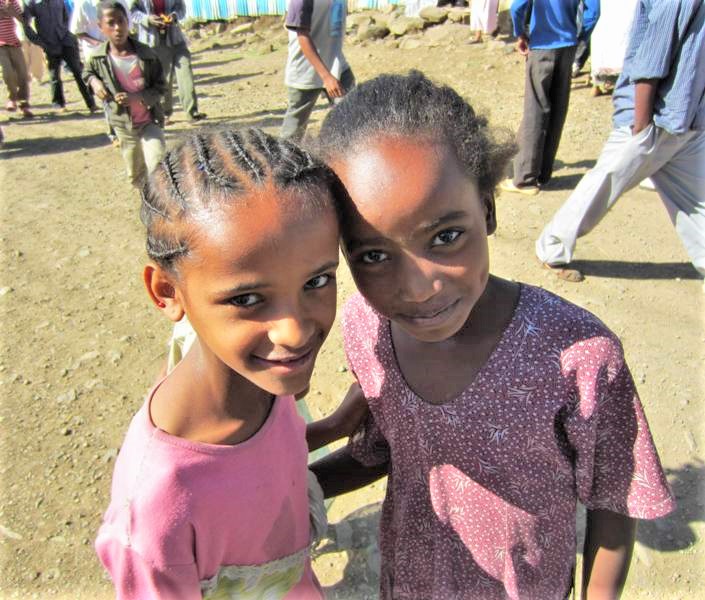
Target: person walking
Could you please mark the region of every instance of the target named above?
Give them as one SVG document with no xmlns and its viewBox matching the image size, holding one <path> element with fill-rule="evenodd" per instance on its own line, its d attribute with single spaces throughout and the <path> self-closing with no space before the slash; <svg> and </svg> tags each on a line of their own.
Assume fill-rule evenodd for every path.
<svg viewBox="0 0 705 600">
<path fill-rule="evenodd" d="M 2 69 L 3 79 L 8 91 L 8 100 L 6 106 L 6 111 L 13 112 L 19 108 L 25 118 L 33 117 L 29 104 L 29 75 L 21 47 L 21 43 L 15 32 L 15 20 L 21 20 L 22 10 L 18 0 L 0 0 L 0 65 Z"/>
<path fill-rule="evenodd" d="M 83 66 L 81 62 L 77 38 L 69 31 L 69 15 L 63 0 L 27 0 L 23 14 L 25 36 L 33 43 L 41 47 L 45 53 L 50 74 L 52 101 L 53 107 L 61 110 L 65 109 L 66 103 L 61 76 L 61 67 L 64 62 L 72 74 L 85 103 L 88 109 L 93 112 L 97 109 L 93 95 L 82 80 L 82 72 Z"/>
<path fill-rule="evenodd" d="M 179 22 L 186 18 L 184 0 L 134 0 L 131 5 L 132 24 L 136 27 L 139 41 L 153 49 L 161 62 L 167 85 L 163 103 L 166 120 L 166 124 L 170 124 L 170 118 L 173 112 L 173 97 L 172 93 L 174 74 L 176 78 L 181 105 L 189 120 L 193 122 L 205 119 L 206 115 L 198 110 L 198 101 L 193 80 L 191 57 L 186 38 L 181 29 Z"/>
<path fill-rule="evenodd" d="M 639 0 L 621 74 L 613 95 L 613 129 L 594 168 L 587 172 L 571 195 L 546 226 L 536 244 L 536 254 L 542 263 L 555 271 L 560 278 L 570 281 L 582 281 L 582 273 L 570 266 L 577 239 L 591 231 L 624 193 L 650 177 L 696 270 L 705 278 L 705 3 L 701 0 Z"/>
<path fill-rule="evenodd" d="M 511 12 L 518 53 L 526 57 L 526 68 L 523 117 L 519 135 L 519 152 L 514 161 L 513 178 L 504 180 L 499 187 L 504 191 L 535 195 L 539 193 L 540 187 L 551 179 L 554 163 L 567 113 L 571 82 L 571 71 L 578 40 L 577 21 L 581 1 L 583 6 L 583 22 L 582 35 L 588 38 L 599 17 L 599 0 L 514 0 L 511 6 Z"/>
</svg>

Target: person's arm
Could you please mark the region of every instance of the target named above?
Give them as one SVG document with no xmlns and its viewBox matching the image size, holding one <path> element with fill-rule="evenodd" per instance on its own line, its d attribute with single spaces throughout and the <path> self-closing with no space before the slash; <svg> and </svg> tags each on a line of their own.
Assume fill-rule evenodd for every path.
<svg viewBox="0 0 705 600">
<path fill-rule="evenodd" d="M 22 18 L 22 10 L 17 0 L 11 0 L 5 5 L 0 8 L 0 17 L 7 17 L 14 18 L 21 22 Z"/>
<path fill-rule="evenodd" d="M 388 474 L 389 470 L 389 463 L 385 462 L 381 464 L 368 467 L 363 465 L 352 457 L 348 448 L 344 447 L 331 453 L 312 464 L 308 467 L 316 476 L 326 498 L 332 497 L 358 489 L 371 483 Z"/>
<path fill-rule="evenodd" d="M 600 0 L 584 0 L 583 7 L 583 19 L 581 39 L 585 40 L 589 40 L 592 32 L 600 16 Z"/>
<path fill-rule="evenodd" d="M 310 452 L 345 437 L 349 437 L 358 427 L 367 414 L 367 404 L 359 384 L 353 383 L 349 389 L 342 403 L 332 414 L 320 420 L 308 424 L 306 434 L 307 441 Z"/>
<path fill-rule="evenodd" d="M 526 26 L 527 13 L 530 4 L 530 0 L 514 0 L 510 7 L 510 12 L 513 26 L 514 36 L 518 38 L 525 34 Z"/>
<path fill-rule="evenodd" d="M 130 9 L 130 16 L 133 23 L 138 24 L 146 28 L 153 27 L 160 29 L 167 27 L 160 16 L 150 14 L 147 4 L 141 0 L 134 0 Z"/>
<path fill-rule="evenodd" d="M 654 103 L 659 82 L 660 81 L 656 79 L 638 81 L 635 83 L 634 98 L 634 122 L 632 128 L 633 135 L 636 135 L 648 126 L 652 122 Z"/>
<path fill-rule="evenodd" d="M 28 2 L 25 6 L 22 17 L 22 23 L 24 32 L 27 39 L 34 44 L 46 50 L 46 46 L 36 30 L 31 25 L 31 24 L 35 17 L 34 10 L 34 3 Z"/>
<path fill-rule="evenodd" d="M 82 78 L 86 85 L 90 87 L 93 92 L 101 101 L 105 101 L 111 99 L 111 94 L 106 88 L 96 68 L 93 60 L 91 59 L 86 64 L 82 74 Z"/>
<path fill-rule="evenodd" d="M 322 80 L 325 89 L 328 95 L 332 98 L 341 98 L 345 95 L 345 91 L 340 81 L 334 77 L 322 60 L 311 38 L 308 30 L 297 29 L 296 32 L 301 50 L 305 57 L 311 64 L 316 72 Z"/>
<path fill-rule="evenodd" d="M 636 525 L 635 519 L 606 510 L 588 510 L 586 534 L 583 552 L 582 600 L 616 600 L 620 597 L 629 569 L 635 537 Z"/>
</svg>

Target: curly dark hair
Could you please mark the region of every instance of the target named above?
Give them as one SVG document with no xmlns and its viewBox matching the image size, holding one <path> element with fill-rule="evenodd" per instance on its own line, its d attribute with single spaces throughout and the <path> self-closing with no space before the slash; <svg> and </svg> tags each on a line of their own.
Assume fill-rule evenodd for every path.
<svg viewBox="0 0 705 600">
<path fill-rule="evenodd" d="M 452 149 L 465 173 L 476 182 L 482 196 L 493 195 L 495 187 L 504 176 L 507 163 L 516 151 L 514 136 L 503 130 L 491 130 L 486 118 L 477 114 L 471 106 L 451 87 L 434 83 L 418 70 L 411 70 L 408 75 L 388 74 L 378 76 L 355 87 L 326 115 L 316 144 L 323 159 L 331 161 L 379 134 L 414 136 L 427 136 L 445 143 Z"/>
<path fill-rule="evenodd" d="M 331 206 L 338 212 L 345 190 L 332 170 L 311 154 L 292 142 L 278 139 L 256 128 L 240 129 L 225 128 L 220 130 L 202 130 L 190 135 L 168 152 L 149 177 L 142 190 L 141 219 L 147 230 L 146 246 L 149 257 L 163 268 L 176 274 L 177 262 L 189 253 L 189 225 L 193 216 L 198 210 L 222 203 L 231 202 L 249 194 L 257 188 L 272 184 L 281 190 L 296 188 L 306 192 L 303 196 L 309 206 L 320 208 Z"/>
</svg>

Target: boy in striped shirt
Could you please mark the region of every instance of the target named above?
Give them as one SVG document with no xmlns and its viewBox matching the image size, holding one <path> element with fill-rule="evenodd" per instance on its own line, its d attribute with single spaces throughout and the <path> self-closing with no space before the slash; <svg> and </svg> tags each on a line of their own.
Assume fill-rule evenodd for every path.
<svg viewBox="0 0 705 600">
<path fill-rule="evenodd" d="M 19 108 L 24 117 L 31 118 L 33 114 L 29 107 L 29 93 L 30 89 L 28 72 L 21 46 L 15 30 L 15 19 L 21 20 L 22 11 L 18 0 L 0 0 L 0 63 L 5 84 L 8 90 L 9 99 L 6 105 L 6 111 L 13 112 Z"/>
</svg>

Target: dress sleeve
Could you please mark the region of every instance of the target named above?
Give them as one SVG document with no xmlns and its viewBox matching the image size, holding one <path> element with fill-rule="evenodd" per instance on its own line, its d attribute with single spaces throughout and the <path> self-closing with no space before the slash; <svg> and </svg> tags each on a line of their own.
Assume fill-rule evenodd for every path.
<svg viewBox="0 0 705 600">
<path fill-rule="evenodd" d="M 603 509 L 641 519 L 652 519 L 666 515 L 674 509 L 675 503 L 662 468 L 632 377 L 624 361 L 621 346 L 617 340 L 606 337 L 597 337 L 579 343 L 569 349 L 561 359 L 563 370 L 568 370 L 575 379 L 575 394 L 564 423 L 564 429 L 573 458 L 578 499 L 589 509 Z"/>
<path fill-rule="evenodd" d="M 380 465 L 390 460 L 390 449 L 387 441 L 376 422 L 371 411 L 369 411 L 367 416 L 350 438 L 348 444 L 348 449 L 352 457 L 363 465 L 368 467 Z"/>
<path fill-rule="evenodd" d="M 152 563 L 131 548 L 127 547 L 117 540 L 113 539 L 100 544 L 97 548 L 100 559 L 107 570 L 115 588 L 117 600 L 201 600 L 202 596 L 195 562 L 190 564 L 170 566 L 160 566 Z"/>
</svg>

